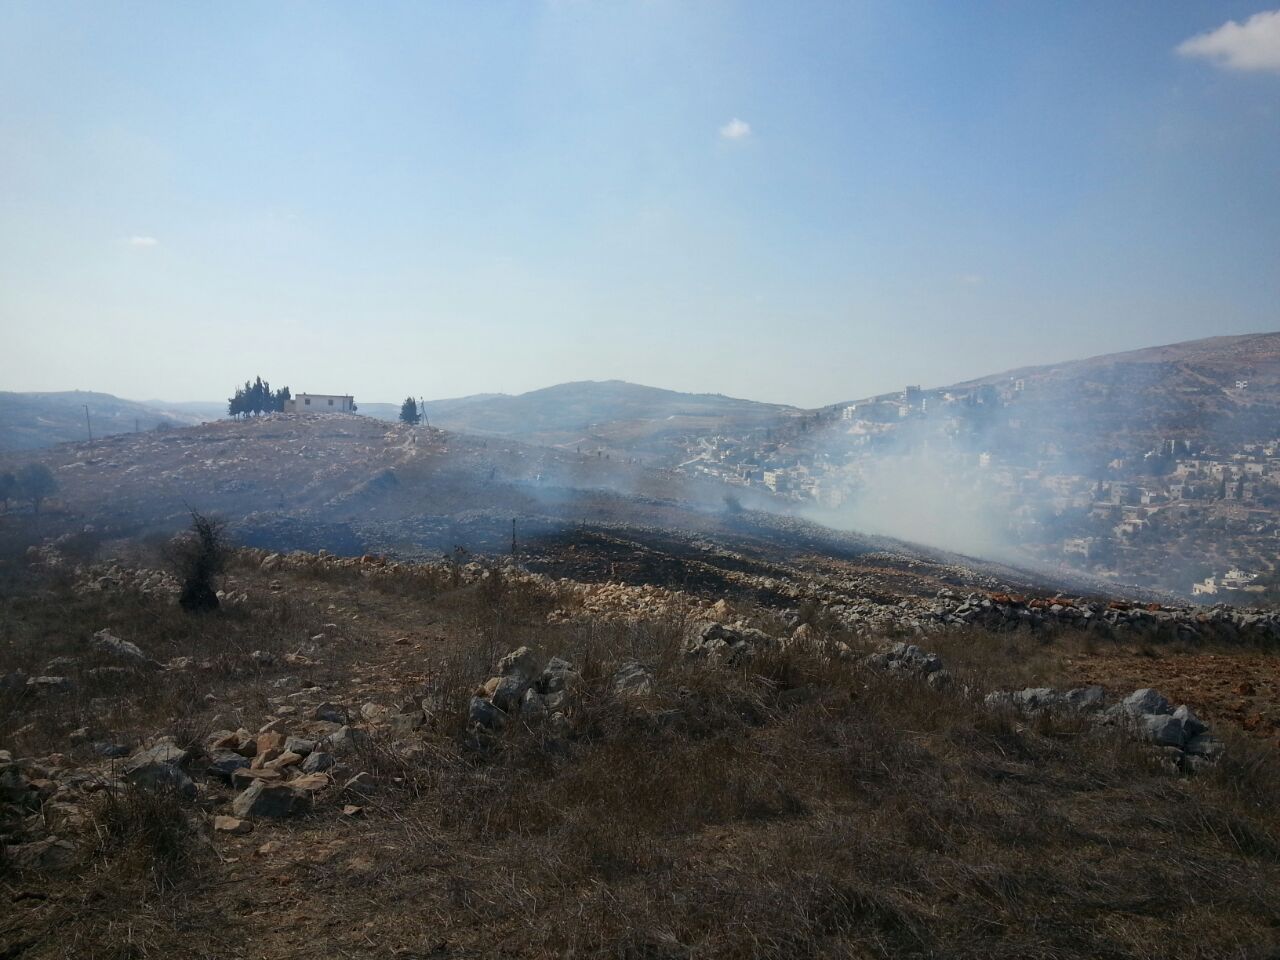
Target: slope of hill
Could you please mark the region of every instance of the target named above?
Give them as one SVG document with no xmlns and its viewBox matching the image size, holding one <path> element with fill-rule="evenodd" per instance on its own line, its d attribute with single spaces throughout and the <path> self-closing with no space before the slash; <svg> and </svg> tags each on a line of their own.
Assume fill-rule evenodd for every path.
<svg viewBox="0 0 1280 960">
<path fill-rule="evenodd" d="M 163 411 L 170 411 L 191 416 L 201 421 L 209 421 L 221 419 L 228 416 L 228 404 L 227 400 L 205 401 L 169 401 L 152 399 L 143 401 L 144 405 Z"/>
<path fill-rule="evenodd" d="M 577 446 L 629 456 L 656 457 L 670 454 L 669 440 L 678 436 L 749 428 L 770 424 L 795 413 L 794 408 L 713 394 L 691 394 L 612 380 L 565 383 L 515 396 L 488 394 L 427 402 L 423 410 L 434 426 L 477 433 L 513 437 L 551 445 Z"/>
<path fill-rule="evenodd" d="M 1280 434 L 1280 332 L 1203 339 L 1054 364 L 1015 369 L 925 391 L 931 417 L 959 398 L 981 401 L 982 391 L 995 391 L 1005 402 L 998 408 L 989 406 L 983 418 L 968 417 L 979 429 L 981 444 L 1028 453 L 1052 449 L 1087 471 L 1119 455 L 1138 455 L 1166 439 L 1182 439 L 1197 445 L 1228 445 L 1273 438 Z"/>
<path fill-rule="evenodd" d="M 126 400 L 108 394 L 82 391 L 20 393 L 0 391 L 0 450 L 27 450 L 44 448 L 58 443 L 87 439 L 86 406 L 95 437 L 155 429 L 158 425 L 181 426 L 198 423 L 205 418 L 179 404 L 171 404 L 163 407 Z"/>
<path fill-rule="evenodd" d="M 731 590 L 735 575 L 748 570 L 765 578 L 795 579 L 789 564 L 808 565 L 813 555 L 858 564 L 872 554 L 881 559 L 856 573 L 863 590 L 893 582 L 895 588 L 931 596 L 942 584 L 1023 590 L 1067 588 L 1067 582 L 885 539 L 835 531 L 785 515 L 786 505 L 765 491 L 739 490 L 742 507 L 726 508 L 724 485 L 672 471 L 524 443 L 411 428 L 354 415 L 306 416 L 279 414 L 243 421 L 226 420 L 185 429 L 110 437 L 94 444 L 67 444 L 41 454 L 61 488 L 40 519 L 43 536 L 75 533 L 87 525 L 112 540 L 185 527 L 192 506 L 231 521 L 238 542 L 274 550 L 321 549 L 348 555 L 375 552 L 415 558 L 436 557 L 454 550 L 505 555 L 510 549 L 514 521 L 521 551 L 545 552 L 547 568 L 607 579 L 631 574 L 675 583 L 701 581 L 715 590 Z M 0 455 L 0 469 L 12 468 L 24 458 Z M 15 536 L 22 517 L 11 518 Z M 1077 593 L 1091 589 L 1080 580 Z"/>
</svg>

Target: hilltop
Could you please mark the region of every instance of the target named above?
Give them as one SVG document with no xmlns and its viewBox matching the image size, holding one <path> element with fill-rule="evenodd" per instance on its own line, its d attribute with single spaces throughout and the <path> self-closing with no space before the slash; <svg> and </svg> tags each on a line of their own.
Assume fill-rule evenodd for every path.
<svg viewBox="0 0 1280 960">
<path fill-rule="evenodd" d="M 669 455 L 669 440 L 679 436 L 768 425 L 797 412 L 795 408 L 711 394 L 685 393 L 614 380 L 564 383 L 514 396 L 485 395 L 427 402 L 424 411 L 433 425 L 453 430 L 507 436 L 545 445 L 602 449 L 616 454 L 644 457 Z"/>
</svg>

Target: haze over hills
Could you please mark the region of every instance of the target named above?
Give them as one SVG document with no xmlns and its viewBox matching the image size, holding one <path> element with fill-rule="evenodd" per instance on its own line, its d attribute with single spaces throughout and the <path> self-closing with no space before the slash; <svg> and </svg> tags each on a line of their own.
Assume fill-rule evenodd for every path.
<svg viewBox="0 0 1280 960">
<path fill-rule="evenodd" d="M 79 441 L 88 438 L 85 406 L 89 406 L 89 421 L 95 436 L 99 437 L 141 430 L 196 424 L 208 418 L 192 411 L 187 404 L 147 404 L 123 399 L 108 394 L 77 390 L 62 392 L 42 392 L 26 393 L 0 392 L 0 450 L 24 450 L 37 449 L 68 441 Z"/>
<path fill-rule="evenodd" d="M 1128 446 L 1154 444 L 1171 434 L 1197 442 L 1274 434 L 1280 419 L 1280 332 L 1208 338 L 1052 364 L 1017 368 L 922 392 L 922 398 L 942 401 L 945 396 L 976 394 L 985 387 L 1017 390 L 1018 402 L 1009 415 L 1028 442 L 1042 443 L 1052 440 L 1082 459 L 1106 461 Z M 834 409 L 897 398 L 896 393 L 835 405 Z"/>
<path fill-rule="evenodd" d="M 749 429 L 776 423 L 780 418 L 799 413 L 795 408 L 711 394 L 692 394 L 612 380 L 565 383 L 514 396 L 486 395 L 426 402 L 424 411 L 433 425 L 455 430 L 502 435 L 554 446 L 577 446 L 644 458 L 669 456 L 669 441 L 679 436 L 728 429 Z"/>
</svg>

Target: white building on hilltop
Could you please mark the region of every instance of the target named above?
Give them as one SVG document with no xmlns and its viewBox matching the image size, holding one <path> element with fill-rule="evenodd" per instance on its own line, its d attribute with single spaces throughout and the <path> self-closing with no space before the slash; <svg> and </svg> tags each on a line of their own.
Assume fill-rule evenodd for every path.
<svg viewBox="0 0 1280 960">
<path fill-rule="evenodd" d="M 357 409 L 354 401 L 354 397 L 349 395 L 330 395 L 299 393 L 287 400 L 283 412 L 298 413 L 326 413 L 353 412 Z"/>
</svg>

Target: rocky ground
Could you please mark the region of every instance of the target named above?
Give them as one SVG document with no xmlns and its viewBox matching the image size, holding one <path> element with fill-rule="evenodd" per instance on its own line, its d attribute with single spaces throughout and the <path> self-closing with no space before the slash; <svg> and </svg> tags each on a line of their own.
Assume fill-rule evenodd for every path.
<svg viewBox="0 0 1280 960">
<path fill-rule="evenodd" d="M 1151 609 L 1082 598 L 943 592 L 897 598 L 791 568 L 740 571 L 742 592 L 690 575 L 685 586 L 565 579 L 512 563 L 431 562 L 238 550 L 222 580 L 219 610 L 193 617 L 176 606 L 177 582 L 142 549 L 87 564 L 69 541 L 44 546 L 0 570 L 0 833 L 0 957 L 846 956 L 1267 957 L 1280 947 L 1280 839 L 1273 620 L 1250 613 Z"/>
</svg>

